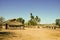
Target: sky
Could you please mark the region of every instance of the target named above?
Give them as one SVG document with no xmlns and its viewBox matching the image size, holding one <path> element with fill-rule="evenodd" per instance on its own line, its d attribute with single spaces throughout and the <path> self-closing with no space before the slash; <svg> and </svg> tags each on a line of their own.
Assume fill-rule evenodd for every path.
<svg viewBox="0 0 60 40">
<path fill-rule="evenodd" d="M 4 20 L 10 19 L 22 17 L 23 18 L 27 21 L 30 20 L 30 13 L 31 13 L 35 16 L 39 16 L 37 17 L 41 18 L 41 22 L 39 23 L 44 24 L 48 24 L 55 23 L 56 18 L 57 19 L 60 19 L 60 0 L 0 0 L 0 16 L 4 17 L 6 19 Z"/>
</svg>

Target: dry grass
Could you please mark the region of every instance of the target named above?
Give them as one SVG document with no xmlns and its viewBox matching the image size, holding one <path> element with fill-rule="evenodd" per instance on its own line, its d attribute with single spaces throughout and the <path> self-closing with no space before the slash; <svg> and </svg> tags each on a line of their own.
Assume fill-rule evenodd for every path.
<svg viewBox="0 0 60 40">
<path fill-rule="evenodd" d="M 0 33 L 0 40 L 60 40 L 60 30 L 53 30 L 49 29 L 37 28 L 27 28 L 24 30 L 5 30 L 5 32 L 10 32 L 12 33 L 8 33 L 6 36 L 6 34 L 2 35 Z M 4 37 L 4 35 L 5 35 L 5 36 Z"/>
</svg>

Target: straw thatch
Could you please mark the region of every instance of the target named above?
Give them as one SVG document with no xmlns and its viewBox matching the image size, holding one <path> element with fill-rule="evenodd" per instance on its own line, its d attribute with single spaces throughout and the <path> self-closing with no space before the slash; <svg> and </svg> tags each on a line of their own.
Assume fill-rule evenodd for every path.
<svg viewBox="0 0 60 40">
<path fill-rule="evenodd" d="M 8 25 L 24 25 L 22 23 L 15 21 L 11 22 L 8 22 Z"/>
</svg>

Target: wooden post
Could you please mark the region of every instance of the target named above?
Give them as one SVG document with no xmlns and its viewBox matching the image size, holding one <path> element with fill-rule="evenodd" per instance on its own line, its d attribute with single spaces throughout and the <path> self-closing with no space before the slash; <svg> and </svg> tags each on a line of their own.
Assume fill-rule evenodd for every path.
<svg viewBox="0 0 60 40">
<path fill-rule="evenodd" d="M 4 29 L 8 29 L 8 24 L 6 22 L 6 28 Z"/>
</svg>

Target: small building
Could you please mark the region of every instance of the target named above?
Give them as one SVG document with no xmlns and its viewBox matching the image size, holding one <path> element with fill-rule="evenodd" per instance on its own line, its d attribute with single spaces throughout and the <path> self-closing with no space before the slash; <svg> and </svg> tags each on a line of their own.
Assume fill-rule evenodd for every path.
<svg viewBox="0 0 60 40">
<path fill-rule="evenodd" d="M 52 24 L 46 24 L 45 27 L 48 28 L 55 29 L 59 27 L 58 25 Z"/>
<path fill-rule="evenodd" d="M 23 28 L 24 30 L 24 25 L 23 24 L 19 22 L 14 19 L 12 20 L 10 20 L 5 23 L 5 29 L 18 29 Z"/>
</svg>

